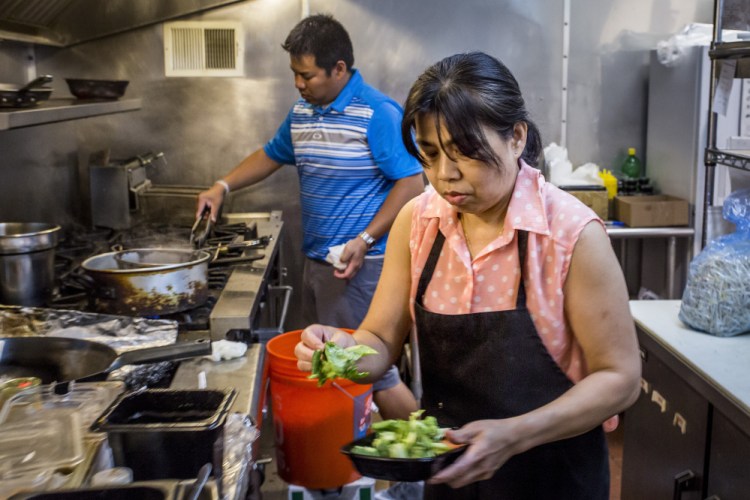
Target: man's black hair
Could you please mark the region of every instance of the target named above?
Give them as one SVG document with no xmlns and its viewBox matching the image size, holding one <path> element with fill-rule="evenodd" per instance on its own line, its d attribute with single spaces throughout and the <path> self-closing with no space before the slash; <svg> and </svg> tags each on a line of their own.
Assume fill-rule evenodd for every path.
<svg viewBox="0 0 750 500">
<path fill-rule="evenodd" d="M 307 55 L 313 55 L 317 66 L 325 70 L 326 74 L 330 75 L 337 62 L 342 60 L 346 65 L 349 72 L 354 64 L 353 48 L 349 35 L 343 26 L 329 14 L 316 14 L 308 17 L 299 22 L 291 31 L 281 47 L 293 57 L 299 57 Z"/>
</svg>

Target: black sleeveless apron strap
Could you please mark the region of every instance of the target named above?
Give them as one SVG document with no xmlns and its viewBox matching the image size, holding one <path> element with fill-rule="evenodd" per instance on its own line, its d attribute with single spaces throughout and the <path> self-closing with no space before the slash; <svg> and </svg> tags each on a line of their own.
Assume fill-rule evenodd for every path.
<svg viewBox="0 0 750 500">
<path fill-rule="evenodd" d="M 423 388 L 423 405 L 427 413 L 436 416 L 441 426 L 461 426 L 474 420 L 510 418 L 543 406 L 566 392 L 573 384 L 553 359 L 540 339 L 526 306 L 526 294 L 524 278 L 527 232 L 517 231 L 521 270 L 515 310 L 453 315 L 436 314 L 423 308 L 423 299 L 445 241 L 442 232 L 438 234 L 419 280 L 415 305 L 417 331 L 419 335 Z M 477 482 L 460 489 L 453 489 L 446 485 L 425 485 L 425 499 L 546 500 L 607 500 L 609 496 L 609 474 L 607 444 L 600 426 L 582 435 L 540 446 L 513 457 L 489 480 Z"/>
</svg>

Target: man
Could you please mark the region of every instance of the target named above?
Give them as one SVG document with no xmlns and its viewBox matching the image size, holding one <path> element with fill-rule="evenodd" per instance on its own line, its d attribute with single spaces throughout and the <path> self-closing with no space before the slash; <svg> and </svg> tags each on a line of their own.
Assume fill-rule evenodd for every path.
<svg viewBox="0 0 750 500">
<path fill-rule="evenodd" d="M 352 67 L 354 60 L 351 41 L 344 27 L 329 15 L 314 15 L 304 19 L 293 28 L 282 46 L 289 54 L 296 87 L 301 95 L 272 139 L 263 147 L 247 157 L 227 175 L 198 196 L 198 215 L 208 206 L 214 220 L 227 192 L 258 183 L 286 164 L 295 164 L 299 173 L 305 260 L 302 297 L 304 318 L 307 323 L 322 323 L 353 329 L 358 327 L 367 311 L 381 272 L 387 234 L 400 208 L 409 200 L 423 191 L 422 168 L 406 151 L 400 136 L 401 108 L 396 102 L 364 82 L 359 72 Z M 383 418 L 406 418 L 418 405 L 393 366 L 374 386 L 374 398 Z M 326 261 L 331 246 L 340 248 L 340 268 L 336 269 Z"/>
</svg>

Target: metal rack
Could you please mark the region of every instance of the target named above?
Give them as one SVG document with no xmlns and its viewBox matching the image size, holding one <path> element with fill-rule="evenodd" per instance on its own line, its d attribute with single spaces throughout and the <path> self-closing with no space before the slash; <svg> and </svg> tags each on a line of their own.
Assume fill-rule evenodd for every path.
<svg viewBox="0 0 750 500">
<path fill-rule="evenodd" d="M 750 41 L 723 42 L 722 38 L 724 6 L 725 0 L 714 0 L 714 11 L 713 40 L 708 54 L 711 60 L 711 73 L 709 88 L 707 145 L 704 160 L 706 171 L 703 206 L 703 227 L 701 244 L 705 247 L 708 230 L 708 219 L 707 214 L 713 203 L 713 197 L 715 177 L 715 166 L 719 164 L 750 172 L 750 151 L 727 150 L 718 148 L 716 144 L 716 125 L 717 117 L 713 107 L 713 98 L 717 85 L 717 78 L 719 65 L 722 60 L 734 59 L 738 61 L 734 78 L 750 78 Z"/>
<path fill-rule="evenodd" d="M 141 98 L 131 99 L 124 99 L 107 101 L 68 99 L 61 99 L 51 99 L 43 102 L 34 107 L 13 109 L 13 108 L 0 110 L 0 131 L 84 118 L 101 115 L 131 111 L 141 109 L 142 102 Z"/>
</svg>

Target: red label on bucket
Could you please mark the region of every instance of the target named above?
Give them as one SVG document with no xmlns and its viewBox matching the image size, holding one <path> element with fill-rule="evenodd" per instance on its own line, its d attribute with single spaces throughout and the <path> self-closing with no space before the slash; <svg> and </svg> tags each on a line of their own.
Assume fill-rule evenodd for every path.
<svg viewBox="0 0 750 500">
<path fill-rule="evenodd" d="M 370 426 L 371 418 L 372 395 L 372 391 L 367 392 L 355 397 L 354 402 L 353 426 L 354 432 L 353 440 L 361 438 L 365 436 Z"/>
</svg>

